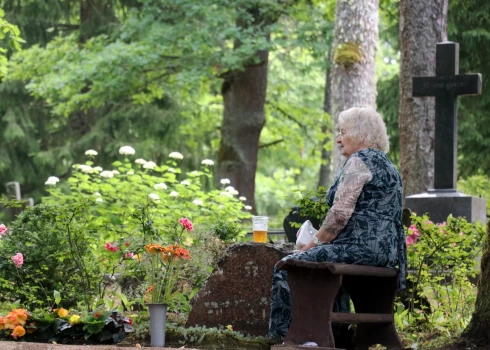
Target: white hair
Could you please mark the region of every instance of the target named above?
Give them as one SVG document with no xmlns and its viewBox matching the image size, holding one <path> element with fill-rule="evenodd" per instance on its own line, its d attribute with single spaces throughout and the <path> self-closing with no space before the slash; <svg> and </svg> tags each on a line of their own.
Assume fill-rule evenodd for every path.
<svg viewBox="0 0 490 350">
<path fill-rule="evenodd" d="M 389 138 L 386 130 L 386 126 L 380 114 L 371 108 L 364 108 L 354 107 L 339 113 L 339 125 L 345 130 L 346 134 L 354 140 L 361 143 L 366 147 L 380 150 L 386 153 L 389 151 Z"/>
</svg>

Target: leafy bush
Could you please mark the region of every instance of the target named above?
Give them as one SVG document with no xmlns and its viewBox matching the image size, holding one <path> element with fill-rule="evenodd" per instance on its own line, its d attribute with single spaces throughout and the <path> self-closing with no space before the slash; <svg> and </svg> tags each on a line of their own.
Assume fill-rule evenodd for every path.
<svg viewBox="0 0 490 350">
<path fill-rule="evenodd" d="M 82 300 L 89 311 L 101 304 L 116 280 L 124 282 L 124 291 L 128 297 L 142 300 L 145 291 L 143 281 L 148 278 L 146 260 L 141 258 L 145 245 L 157 242 L 164 245 L 173 245 L 177 240 L 192 246 L 192 234 L 186 231 L 183 235 L 179 234 L 179 218 L 188 217 L 198 226 L 206 227 L 220 220 L 228 229 L 228 234 L 235 235 L 239 230 L 234 222 L 251 216 L 237 196 L 238 192 L 229 186 L 219 190 L 204 191 L 201 184 L 211 176 L 209 168 L 214 163 L 208 159 L 202 162 L 204 168 L 183 175 L 176 162 L 184 156 L 176 152 L 171 153 L 166 164 L 161 166 L 142 159 L 128 160 L 135 151 L 127 145 L 119 150 L 124 160 L 113 162 L 114 170 L 105 170 L 94 165 L 92 160 L 74 166 L 74 173 L 65 182 L 51 176 L 46 182 L 49 194 L 40 205 L 26 211 L 11 227 L 7 236 L 0 244 L 1 266 L 5 266 L 0 273 L 0 293 L 11 299 L 20 297 L 22 302 L 31 308 L 53 305 L 52 295 L 55 290 L 62 292 L 67 308 Z M 23 266 L 15 267 L 10 257 L 20 252 L 25 260 Z M 85 153 L 93 160 L 97 152 L 90 150 Z M 185 284 L 179 282 L 175 285 L 180 288 Z M 183 269 L 189 273 L 195 269 Z M 185 275 L 191 281 L 193 276 Z"/>
<path fill-rule="evenodd" d="M 464 329 L 470 320 L 476 298 L 476 287 L 471 281 L 478 273 L 477 267 L 478 259 L 480 255 L 485 228 L 481 223 L 470 224 L 463 218 L 454 218 L 450 215 L 445 223 L 433 224 L 426 215 L 422 216 L 412 215 L 412 225 L 406 230 L 407 236 L 408 270 L 409 268 L 408 283 L 410 287 L 408 291 L 408 303 L 398 303 L 396 308 L 395 319 L 398 329 L 414 343 L 421 341 L 422 334 L 435 334 L 447 336 L 460 334 Z"/>
<path fill-rule="evenodd" d="M 8 232 L 0 242 L 0 294 L 7 300 L 13 301 L 19 299 L 23 304 L 38 307 L 46 305 L 53 306 L 54 302 L 52 297 L 54 289 L 60 291 L 64 296 L 67 306 L 72 306 L 78 301 L 83 300 L 84 292 L 95 291 L 96 278 L 101 276 L 101 268 L 91 262 L 91 247 L 92 239 L 84 230 L 82 222 L 78 222 L 71 219 L 79 208 L 74 206 L 50 204 L 41 204 L 31 208 L 27 208 L 10 227 Z M 25 260 L 21 266 L 16 267 L 11 258 L 20 252 Z"/>
</svg>

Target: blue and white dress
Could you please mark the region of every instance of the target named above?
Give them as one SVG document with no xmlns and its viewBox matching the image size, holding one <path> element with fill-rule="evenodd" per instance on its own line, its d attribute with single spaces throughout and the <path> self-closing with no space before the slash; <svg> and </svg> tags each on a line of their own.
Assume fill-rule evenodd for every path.
<svg viewBox="0 0 490 350">
<path fill-rule="evenodd" d="M 287 256 L 282 260 L 291 259 L 319 262 L 330 262 L 399 268 L 399 290 L 406 288 L 406 268 L 407 262 L 405 236 L 402 224 L 402 203 L 403 195 L 401 178 L 398 172 L 385 153 L 377 149 L 366 148 L 350 156 L 340 170 L 327 194 L 327 203 L 330 208 L 323 225 L 326 231 L 335 234 L 336 238 L 329 243 L 314 247 L 305 252 L 301 252 Z M 274 268 L 269 336 L 284 338 L 289 328 L 291 317 L 291 301 L 290 292 L 287 282 L 287 272 Z M 333 307 L 338 311 L 348 311 L 348 299 L 339 297 Z"/>
</svg>

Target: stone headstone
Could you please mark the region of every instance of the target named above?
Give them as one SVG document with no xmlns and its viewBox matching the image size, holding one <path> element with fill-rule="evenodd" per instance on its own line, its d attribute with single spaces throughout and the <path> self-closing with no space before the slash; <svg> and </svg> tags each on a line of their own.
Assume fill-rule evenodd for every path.
<svg viewBox="0 0 490 350">
<path fill-rule="evenodd" d="M 459 75 L 459 43 L 443 42 L 436 45 L 436 76 L 430 77 L 413 77 L 412 97 L 435 97 L 434 185 L 434 189 L 428 189 L 427 193 L 418 194 L 406 197 L 405 206 L 420 215 L 427 213 L 433 222 L 444 222 L 450 213 L 455 216 L 463 216 L 470 221 L 486 221 L 486 207 L 484 199 L 463 194 L 456 190 L 457 174 L 457 98 L 461 95 L 480 95 L 482 88 L 482 79 L 481 74 L 473 74 Z"/>
<path fill-rule="evenodd" d="M 228 248 L 219 262 L 217 268 L 194 298 L 186 327 L 200 326 L 213 327 L 225 327 L 231 324 L 234 331 L 255 336 L 266 336 L 268 332 L 273 267 L 281 259 L 292 251 L 276 249 L 273 245 L 257 243 L 233 244 Z"/>
<path fill-rule="evenodd" d="M 22 199 L 21 193 L 20 182 L 13 181 L 6 183 L 6 189 L 7 197 L 10 199 L 22 200 L 23 202 L 21 207 L 7 208 L 7 212 L 9 216 L 10 221 L 15 220 L 18 215 L 27 207 L 34 207 L 34 202 L 33 198 L 27 198 Z"/>
</svg>

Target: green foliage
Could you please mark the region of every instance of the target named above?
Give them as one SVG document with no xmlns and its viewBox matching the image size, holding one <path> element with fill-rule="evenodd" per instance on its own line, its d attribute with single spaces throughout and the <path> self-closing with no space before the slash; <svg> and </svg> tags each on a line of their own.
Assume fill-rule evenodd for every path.
<svg viewBox="0 0 490 350">
<path fill-rule="evenodd" d="M 296 200 L 296 205 L 300 208 L 299 211 L 300 216 L 306 216 L 311 218 L 315 218 L 321 221 L 325 218 L 328 212 L 328 206 L 326 203 L 326 195 L 327 191 L 324 187 L 320 186 L 316 191 L 311 191 L 301 192 L 301 197 Z M 292 226 L 300 227 L 302 223 L 292 223 Z"/>
<path fill-rule="evenodd" d="M 21 37 L 19 28 L 15 25 L 8 22 L 5 18 L 5 13 L 3 9 L 0 9 L 0 74 L 0 78 L 4 78 L 7 74 L 8 66 L 7 54 L 9 50 L 14 51 L 21 51 L 21 45 L 24 41 Z"/>
<path fill-rule="evenodd" d="M 239 223 L 219 219 L 212 227 L 213 232 L 218 238 L 226 243 L 234 242 L 234 241 L 245 233 L 242 227 Z"/>
<path fill-rule="evenodd" d="M 50 306 L 54 305 L 53 294 L 54 290 L 60 291 L 64 297 L 66 305 L 70 306 L 81 300 L 87 290 L 87 285 L 92 285 L 97 279 L 93 275 L 101 272 L 95 264 L 84 265 L 90 260 L 89 256 L 91 239 L 80 226 L 80 222 L 74 222 L 70 219 L 79 208 L 66 206 L 43 204 L 25 210 L 9 228 L 9 232 L 0 242 L 1 265 L 0 272 L 0 292 L 6 300 L 14 301 L 18 299 L 25 305 L 29 305 L 33 307 Z M 10 257 L 20 252 L 24 255 L 24 263 L 21 268 L 16 268 L 12 262 Z M 85 265 L 89 273 L 80 268 Z"/>
<path fill-rule="evenodd" d="M 488 216 L 490 213 L 490 180 L 488 176 L 481 174 L 475 174 L 464 179 L 460 179 L 457 184 L 458 190 L 466 194 L 471 195 L 485 199 L 487 206 L 487 210 L 486 212 Z"/>
<path fill-rule="evenodd" d="M 475 278 L 477 272 L 477 260 L 481 253 L 481 248 L 486 228 L 480 223 L 473 224 L 468 222 L 463 218 L 454 218 L 450 215 L 445 223 L 437 224 L 432 223 L 427 216 L 420 216 L 412 215 L 412 225 L 407 231 L 408 266 L 409 270 L 408 281 L 410 286 L 407 301 L 409 305 L 398 303 L 395 318 L 397 327 L 412 343 L 425 342 L 424 337 L 436 334 L 446 337 L 461 333 L 470 321 L 476 298 L 476 287 L 470 280 Z"/>
<path fill-rule="evenodd" d="M 265 350 L 270 348 L 270 340 L 265 337 L 254 337 L 246 336 L 238 332 L 232 331 L 232 325 L 229 325 L 228 328 L 223 329 L 200 327 L 192 327 L 186 328 L 169 325 L 166 334 L 166 343 L 173 345 L 183 345 L 191 347 L 196 347 L 208 349 L 263 349 Z"/>
</svg>

